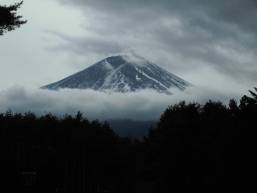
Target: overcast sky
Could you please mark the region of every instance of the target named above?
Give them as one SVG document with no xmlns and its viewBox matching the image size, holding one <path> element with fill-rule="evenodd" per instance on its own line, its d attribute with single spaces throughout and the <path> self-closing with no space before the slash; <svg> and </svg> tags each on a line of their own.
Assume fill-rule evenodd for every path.
<svg viewBox="0 0 257 193">
<path fill-rule="evenodd" d="M 142 56 L 190 82 L 200 88 L 207 88 L 213 94 L 212 90 L 225 96 L 232 93 L 240 95 L 257 84 L 257 0 L 217 0 L 213 1 L 199 0 L 24 0 L 24 4 L 18 12 L 29 22 L 19 29 L 0 37 L 0 90 L 5 90 L 17 85 L 27 88 L 36 88 L 60 79 L 66 76 L 81 70 L 98 61 L 108 56 L 129 52 L 133 52 Z M 17 1 L 13 0 L 0 0 L 0 4 L 10 4 Z"/>
</svg>

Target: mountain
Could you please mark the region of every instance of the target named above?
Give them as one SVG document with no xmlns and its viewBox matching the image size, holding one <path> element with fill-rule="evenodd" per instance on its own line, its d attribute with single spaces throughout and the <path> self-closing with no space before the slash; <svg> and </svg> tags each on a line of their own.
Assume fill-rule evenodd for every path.
<svg viewBox="0 0 257 193">
<path fill-rule="evenodd" d="M 130 92 L 137 91 L 143 89 L 153 89 L 159 92 L 168 93 L 170 88 L 177 88 L 183 90 L 191 84 L 188 82 L 152 63 L 139 56 L 119 55 L 121 56 L 115 56 L 109 57 L 93 65 L 86 69 L 57 82 L 41 87 L 44 89 L 56 90 L 64 88 L 81 89 L 91 89 L 101 91 L 105 91 L 110 90 L 116 92 Z"/>
<path fill-rule="evenodd" d="M 152 120 L 146 121 L 133 120 L 127 119 L 114 119 L 110 120 L 107 120 L 113 130 L 118 134 L 123 137 L 141 138 L 148 135 L 150 129 L 154 128 L 156 126 L 157 122 L 157 121 Z"/>
</svg>

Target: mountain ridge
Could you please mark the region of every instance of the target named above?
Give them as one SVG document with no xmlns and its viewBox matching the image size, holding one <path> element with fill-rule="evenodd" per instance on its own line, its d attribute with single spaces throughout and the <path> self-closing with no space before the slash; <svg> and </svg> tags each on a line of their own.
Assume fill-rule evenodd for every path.
<svg viewBox="0 0 257 193">
<path fill-rule="evenodd" d="M 139 56 L 117 55 L 119 56 L 112 56 L 104 59 L 94 64 L 83 70 L 54 83 L 41 87 L 41 88 L 45 89 L 56 90 L 65 88 L 76 89 L 91 89 L 100 91 L 104 91 L 109 90 L 115 92 L 133 92 L 144 89 L 151 89 L 168 94 L 170 94 L 169 89 L 172 88 L 176 88 L 180 90 L 184 90 L 192 84 L 175 75 L 165 70 L 157 65 L 150 62 Z"/>
</svg>

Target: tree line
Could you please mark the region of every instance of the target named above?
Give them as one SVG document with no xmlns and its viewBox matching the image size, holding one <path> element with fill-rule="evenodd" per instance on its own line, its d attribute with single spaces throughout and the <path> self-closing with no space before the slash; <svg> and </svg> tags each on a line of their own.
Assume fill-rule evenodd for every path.
<svg viewBox="0 0 257 193">
<path fill-rule="evenodd" d="M 151 129 L 148 135 L 142 140 L 137 140 L 121 137 L 114 133 L 107 122 L 89 121 L 80 113 L 75 116 L 66 115 L 62 118 L 49 114 L 39 117 L 32 113 L 18 114 L 8 112 L 0 114 L 0 150 L 1 154 L 0 165 L 1 184 L 0 188 L 6 192 L 27 192 L 70 193 L 74 192 L 81 193 L 85 192 L 90 193 L 129 193 L 144 192 L 149 193 L 184 192 L 191 192 L 193 187 L 203 187 L 207 185 L 211 185 L 207 192 L 216 192 L 218 187 L 224 186 L 230 189 L 235 188 L 245 188 L 255 184 L 256 164 L 256 151 L 257 143 L 256 138 L 257 96 L 255 92 L 250 91 L 252 97 L 244 96 L 237 105 L 236 100 L 231 100 L 228 106 L 218 102 L 210 101 L 203 105 L 196 103 L 188 103 L 183 102 L 169 107 L 162 115 L 156 127 Z M 187 187 L 191 185 L 191 191 L 188 191 Z"/>
</svg>

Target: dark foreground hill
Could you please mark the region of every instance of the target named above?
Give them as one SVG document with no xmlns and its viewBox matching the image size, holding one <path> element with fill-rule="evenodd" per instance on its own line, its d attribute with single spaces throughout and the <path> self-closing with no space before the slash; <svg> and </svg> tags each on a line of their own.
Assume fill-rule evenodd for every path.
<svg viewBox="0 0 257 193">
<path fill-rule="evenodd" d="M 111 119 L 113 120 L 108 120 L 108 122 L 113 130 L 118 134 L 121 136 L 126 137 L 137 138 L 141 138 L 145 136 L 149 133 L 150 129 L 155 127 L 157 122 L 158 121 L 144 121 L 125 119 Z"/>
<path fill-rule="evenodd" d="M 156 126 L 140 141 L 118 136 L 107 123 L 91 122 L 87 120 L 79 113 L 75 117 L 67 116 L 61 119 L 50 114 L 40 117 L 30 113 L 24 115 L 8 112 L 0 115 L 0 150 L 1 154 L 0 161 L 1 192 L 44 193 L 107 193 L 140 193 L 201 192 L 229 192 L 238 191 L 247 192 L 251 187 L 251 191 L 256 191 L 256 184 L 257 160 L 256 156 L 257 144 L 257 128 L 256 124 L 257 106 L 257 94 L 252 91 L 252 97 L 244 96 L 238 104 L 232 99 L 228 107 L 219 102 L 210 101 L 203 105 L 181 103 L 170 107 L 164 112 Z"/>
</svg>

